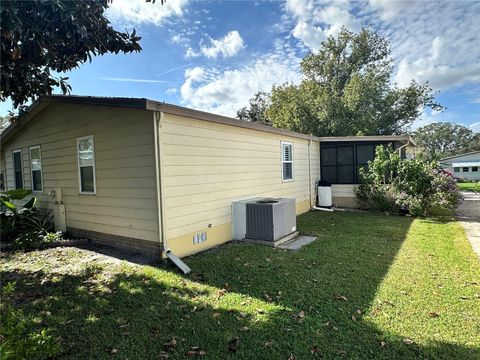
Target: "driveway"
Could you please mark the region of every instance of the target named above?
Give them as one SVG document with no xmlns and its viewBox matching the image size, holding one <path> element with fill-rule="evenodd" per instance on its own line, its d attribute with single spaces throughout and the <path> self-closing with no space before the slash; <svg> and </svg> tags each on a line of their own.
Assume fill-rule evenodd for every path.
<svg viewBox="0 0 480 360">
<path fill-rule="evenodd" d="M 469 241 L 474 251 L 480 259 L 480 194 L 472 192 L 462 192 L 462 196 L 464 197 L 464 200 L 457 210 L 457 215 L 466 232 Z"/>
</svg>

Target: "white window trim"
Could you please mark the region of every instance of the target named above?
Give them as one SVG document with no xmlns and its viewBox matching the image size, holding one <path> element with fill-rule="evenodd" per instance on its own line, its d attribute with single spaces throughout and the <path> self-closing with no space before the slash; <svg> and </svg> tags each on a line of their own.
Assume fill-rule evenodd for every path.
<svg viewBox="0 0 480 360">
<path fill-rule="evenodd" d="M 282 141 L 281 142 L 281 149 L 280 153 L 281 159 L 282 182 L 291 182 L 295 180 L 294 161 L 294 146 L 292 142 Z M 291 163 L 292 165 L 292 179 L 285 179 L 284 176 L 284 168 L 283 164 L 285 163 Z M 292 160 L 290 161 L 284 161 L 283 158 L 283 151 L 284 145 L 290 145 L 291 147 L 291 152 Z"/>
<path fill-rule="evenodd" d="M 31 184 L 32 192 L 35 193 L 43 193 L 44 188 L 43 175 L 43 167 L 41 149 L 40 145 L 37 145 L 29 147 L 30 170 L 31 180 Z M 40 171 L 41 179 L 41 190 L 34 190 L 33 173 L 32 160 L 31 151 L 35 149 L 39 149 L 40 163 L 41 167 Z"/>
<path fill-rule="evenodd" d="M 17 149 L 12 151 L 12 165 L 13 173 L 14 185 L 13 183 L 14 189 L 17 189 L 16 184 L 16 174 L 15 165 L 14 154 L 16 153 L 20 153 L 20 158 L 22 177 L 22 185 L 21 189 L 24 189 L 25 183 L 24 175 L 23 170 L 23 156 L 22 149 Z"/>
<path fill-rule="evenodd" d="M 91 195 L 95 195 L 96 193 L 96 177 L 95 156 L 95 144 L 93 135 L 88 135 L 90 136 L 86 136 L 78 138 L 77 139 L 77 143 L 76 150 L 77 158 L 78 178 L 79 192 L 80 194 Z M 81 166 L 80 164 L 79 153 L 79 145 L 80 141 L 84 140 L 88 140 L 86 139 L 92 139 L 93 162 L 93 183 L 94 191 L 92 192 L 88 192 L 82 191 L 81 177 L 81 173 L 80 171 L 81 167 L 87 167 L 85 166 Z"/>
</svg>

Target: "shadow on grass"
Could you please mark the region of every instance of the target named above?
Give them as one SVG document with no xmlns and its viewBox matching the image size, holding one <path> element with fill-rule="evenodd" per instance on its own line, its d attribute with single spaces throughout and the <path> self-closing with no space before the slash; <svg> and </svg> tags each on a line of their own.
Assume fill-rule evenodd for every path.
<svg viewBox="0 0 480 360">
<path fill-rule="evenodd" d="M 303 233 L 316 235 L 320 239 L 298 252 L 289 252 L 254 245 L 232 244 L 185 260 L 196 271 L 190 276 L 179 276 L 172 267 L 146 268 L 140 272 L 127 268 L 104 279 L 107 268 L 90 267 L 78 275 L 54 275 L 42 272 L 2 272 L 2 282 L 16 280 L 19 288 L 13 300 L 26 311 L 37 314 L 40 323 L 53 328 L 62 338 L 63 351 L 59 358 L 102 358 L 157 359 L 169 339 L 176 337 L 178 344 L 169 354 L 169 358 L 183 358 L 193 345 L 207 352 L 204 358 L 219 359 L 233 358 L 248 359 L 288 359 L 293 353 L 298 360 L 315 357 L 371 359 L 417 358 L 442 359 L 457 358 L 468 359 L 478 358 L 478 350 L 437 341 L 426 346 L 404 344 L 400 336 L 383 332 L 362 319 L 363 313 L 370 308 L 378 288 L 402 244 L 412 219 L 353 214 L 318 215 L 312 212 L 299 218 L 299 227 Z M 228 353 L 228 341 L 239 336 L 237 353 Z"/>
</svg>

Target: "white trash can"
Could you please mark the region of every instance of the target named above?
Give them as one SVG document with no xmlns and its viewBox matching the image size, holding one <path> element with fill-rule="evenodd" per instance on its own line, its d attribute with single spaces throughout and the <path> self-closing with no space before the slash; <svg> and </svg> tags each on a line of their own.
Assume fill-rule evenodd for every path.
<svg viewBox="0 0 480 360">
<path fill-rule="evenodd" d="M 318 207 L 327 208 L 331 208 L 332 206 L 332 198 L 331 185 L 328 181 L 322 180 L 321 179 L 318 183 L 317 190 L 318 203 Z"/>
</svg>

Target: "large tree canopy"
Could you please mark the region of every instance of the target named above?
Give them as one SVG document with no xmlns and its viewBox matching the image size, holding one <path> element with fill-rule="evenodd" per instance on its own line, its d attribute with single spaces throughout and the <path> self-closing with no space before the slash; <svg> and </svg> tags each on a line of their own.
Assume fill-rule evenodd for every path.
<svg viewBox="0 0 480 360">
<path fill-rule="evenodd" d="M 450 123 L 433 123 L 420 128 L 414 132 L 414 138 L 418 147 L 420 147 L 423 151 L 423 155 L 430 160 L 438 160 L 444 157 L 472 151 L 480 150 L 480 133 L 475 134 L 469 129 L 461 125 Z"/>
<path fill-rule="evenodd" d="M 348 135 L 377 135 L 396 134 L 406 131 L 411 123 L 418 117 L 426 106 L 439 111 L 442 106 L 436 103 L 431 89 L 427 84 L 419 84 L 413 81 L 407 88 L 400 88 L 391 83 L 393 68 L 390 56 L 391 49 L 388 41 L 373 31 L 365 29 L 357 34 L 343 28 L 338 37 L 328 37 L 318 52 L 307 55 L 301 62 L 301 69 L 304 77 L 300 85 L 284 84 L 273 87 L 270 97 L 271 103 L 265 114 L 275 127 L 321 136 Z"/>
<path fill-rule="evenodd" d="M 59 73 L 71 70 L 95 56 L 107 53 L 127 53 L 141 50 L 138 37 L 134 30 L 131 34 L 115 31 L 104 14 L 112 0 L 30 0 L 26 1 L 10 0 L 2 0 L 0 9 L 1 23 L 1 88 L 0 101 L 10 97 L 15 108 L 40 95 L 50 94 L 54 87 L 60 87 L 64 94 L 70 90 L 65 77 L 55 77 L 55 73 Z"/>
<path fill-rule="evenodd" d="M 259 90 L 249 102 L 249 106 L 241 108 L 237 112 L 237 119 L 249 121 L 265 125 L 271 125 L 271 121 L 266 117 L 266 111 L 270 104 L 270 98 L 268 93 Z"/>
</svg>

